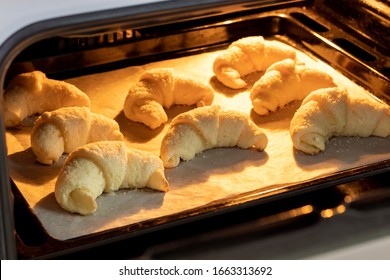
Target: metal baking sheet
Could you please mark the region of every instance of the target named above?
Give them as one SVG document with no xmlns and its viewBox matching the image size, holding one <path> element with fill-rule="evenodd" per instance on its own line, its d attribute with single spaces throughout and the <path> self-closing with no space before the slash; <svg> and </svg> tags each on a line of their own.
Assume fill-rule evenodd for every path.
<svg viewBox="0 0 390 280">
<path fill-rule="evenodd" d="M 184 213 L 189 216 L 202 212 L 212 205 L 222 201 L 221 207 L 226 207 L 225 202 L 250 193 L 253 200 L 253 193 L 262 194 L 287 191 L 290 186 L 334 176 L 339 173 L 343 177 L 350 176 L 349 170 L 354 170 L 358 173 L 367 171 L 364 167 L 386 163 L 390 157 L 390 139 L 375 137 L 363 138 L 345 137 L 331 138 L 325 152 L 315 156 L 306 155 L 293 149 L 288 130 L 290 120 L 300 103 L 294 102 L 274 113 L 262 117 L 253 113 L 248 89 L 240 90 L 228 89 L 218 82 L 212 72 L 212 63 L 221 50 L 134 66 L 112 71 L 79 77 L 67 80 L 88 94 L 92 102 L 91 110 L 105 115 L 118 121 L 129 147 L 150 151 L 158 155 L 161 141 L 169 124 L 152 131 L 145 126 L 126 119 L 121 108 L 129 88 L 145 70 L 160 67 L 170 67 L 197 77 L 210 84 L 216 92 L 214 104 L 244 112 L 260 127 L 264 130 L 269 139 L 269 144 L 264 152 L 234 148 L 218 148 L 205 151 L 190 161 L 181 163 L 178 167 L 166 170 L 166 176 L 170 184 L 170 191 L 166 193 L 155 192 L 147 189 L 135 190 L 123 190 L 103 195 L 98 198 L 98 209 L 93 215 L 83 216 L 66 212 L 56 203 L 53 192 L 57 174 L 66 155 L 57 163 L 52 166 L 45 166 L 37 164 L 30 147 L 29 137 L 31 128 L 27 127 L 19 130 L 11 130 L 6 133 L 9 155 L 10 171 L 12 179 L 49 236 L 54 239 L 64 241 L 139 224 L 148 221 L 158 220 L 163 223 L 170 221 L 169 217 Z M 357 93 L 369 94 L 364 90 L 326 64 L 302 52 L 298 52 L 298 59 L 314 67 L 318 67 L 331 74 L 338 85 L 344 86 Z M 169 120 L 178 114 L 193 108 L 189 106 L 176 106 L 168 110 Z M 250 83 L 254 83 L 262 73 L 255 73 L 245 78 Z"/>
</svg>

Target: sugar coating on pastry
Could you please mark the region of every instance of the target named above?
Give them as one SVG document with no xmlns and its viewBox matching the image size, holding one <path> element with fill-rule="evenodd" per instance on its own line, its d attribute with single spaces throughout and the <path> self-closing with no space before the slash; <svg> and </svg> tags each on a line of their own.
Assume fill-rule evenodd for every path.
<svg viewBox="0 0 390 280">
<path fill-rule="evenodd" d="M 35 114 L 41 114 L 47 111 L 50 111 L 64 107 L 77 106 L 81 106 L 90 107 L 90 100 L 88 96 L 74 85 L 66 82 L 47 78 L 43 72 L 39 71 L 35 71 L 31 72 L 20 74 L 11 80 L 4 93 L 4 112 L 5 126 L 8 127 L 18 126 L 22 123 L 24 119 Z"/>
<path fill-rule="evenodd" d="M 250 92 L 250 98 L 255 112 L 260 115 L 266 115 L 277 110 L 294 101 L 298 100 L 302 100 L 312 91 L 322 88 L 335 87 L 336 85 L 334 82 L 332 77 L 325 72 L 319 69 L 306 66 L 305 64 L 291 59 L 286 59 L 275 63 L 269 67 L 262 77 L 254 84 Z"/>
<path fill-rule="evenodd" d="M 125 100 L 123 110 L 126 117 L 133 121 L 142 123 L 152 129 L 155 129 L 168 121 L 165 109 L 169 109 L 172 105 L 196 105 L 197 107 L 209 105 L 213 102 L 214 96 L 214 92 L 209 85 L 190 75 L 178 72 L 171 68 L 157 68 L 143 72 L 138 82 L 131 87 Z"/>
<path fill-rule="evenodd" d="M 71 152 L 78 147 L 88 143 L 106 140 L 123 140 L 123 136 L 120 130 L 119 124 L 114 120 L 103 115 L 91 112 L 88 107 L 65 107 L 52 111 L 43 113 L 37 120 L 34 125 L 30 137 L 32 150 L 36 156 L 38 162 L 49 165 L 59 160 L 62 154 Z"/>
<path fill-rule="evenodd" d="M 109 193 L 125 188 L 143 188 L 147 187 L 151 189 L 166 192 L 169 188 L 169 184 L 165 177 L 163 164 L 160 158 L 152 153 L 130 148 L 122 141 L 102 141 L 87 144 L 78 148 L 72 152 L 66 160 L 58 176 L 55 187 L 55 196 L 57 201 L 62 208 L 72 213 L 78 213 L 84 215 L 88 215 L 94 213 L 97 208 L 97 204 L 96 199 L 103 193 Z"/>
<path fill-rule="evenodd" d="M 249 36 L 238 40 L 229 45 L 230 46 L 215 58 L 213 65 L 213 71 L 219 81 L 229 88 L 236 89 L 244 88 L 248 85 L 243 79 L 243 77 L 251 73 L 259 71 L 264 71 L 275 62 L 283 60 L 287 58 L 294 59 L 296 58 L 296 51 L 291 47 L 277 41 L 266 40 L 261 36 Z"/>
<path fill-rule="evenodd" d="M 290 133 L 293 144 L 296 149 L 308 154 L 317 154 L 325 150 L 327 140 L 333 136 L 350 136 L 367 137 L 371 136 L 386 137 L 390 136 L 390 106 L 373 98 L 368 95 L 356 94 L 340 87 L 320 89 L 312 92 L 304 99 L 301 106 L 295 113 L 290 124 Z"/>
<path fill-rule="evenodd" d="M 196 155 L 207 149 L 218 147 L 231 147 L 236 146 L 244 149 L 253 148 L 261 151 L 265 149 L 268 143 L 268 139 L 265 133 L 251 121 L 247 115 L 239 111 L 222 109 L 218 106 L 205 106 L 188 111 L 177 116 L 171 122 L 169 128 L 162 141 L 160 152 L 160 156 L 166 168 L 170 168 L 175 167 L 179 164 L 181 159 L 187 161 L 193 159 Z"/>
</svg>

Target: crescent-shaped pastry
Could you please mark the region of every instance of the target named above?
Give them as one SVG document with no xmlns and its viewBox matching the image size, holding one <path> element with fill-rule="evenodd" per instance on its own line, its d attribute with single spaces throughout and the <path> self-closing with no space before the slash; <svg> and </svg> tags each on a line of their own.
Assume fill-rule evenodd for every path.
<svg viewBox="0 0 390 280">
<path fill-rule="evenodd" d="M 253 86 L 250 93 L 250 98 L 255 112 L 260 115 L 266 115 L 283 107 L 292 101 L 304 99 L 309 93 L 317 89 L 336 86 L 331 76 L 321 70 L 309 67 L 303 64 L 300 64 L 291 59 L 285 59 L 270 66 L 264 74 Z"/>
<path fill-rule="evenodd" d="M 205 84 L 189 75 L 177 72 L 171 68 L 158 68 L 145 71 L 141 76 L 138 82 L 131 87 L 124 103 L 124 113 L 127 118 L 134 121 L 143 123 L 152 129 L 155 129 L 169 120 L 164 109 L 168 109 L 173 105 L 189 105 L 204 106 L 212 104 L 214 93 L 212 89 L 209 85 Z"/>
<path fill-rule="evenodd" d="M 4 94 L 4 111 L 5 127 L 11 127 L 20 125 L 26 117 L 36 114 L 41 114 L 47 111 L 50 111 L 64 107 L 77 106 L 81 106 L 90 107 L 90 100 L 87 95 L 75 86 L 66 82 L 47 78 L 45 74 L 40 71 L 34 71 L 32 72 L 20 74 L 13 79 L 7 87 Z"/>
<path fill-rule="evenodd" d="M 226 86 L 233 89 L 238 89 L 246 87 L 247 83 L 241 78 L 251 73 L 258 71 L 264 71 L 274 63 L 288 58 L 295 59 L 296 57 L 296 51 L 291 47 L 277 41 L 266 40 L 261 36 L 250 36 L 238 40 L 229 45 L 227 49 L 221 52 L 221 54 L 217 56 L 213 64 L 213 70 L 218 80 Z"/>
<path fill-rule="evenodd" d="M 124 141 L 101 141 L 87 144 L 78 148 L 72 152 L 66 160 L 61 170 L 55 185 L 55 197 L 60 206 L 64 209 L 72 213 L 78 213 L 84 215 L 93 214 L 97 208 L 96 198 L 104 192 L 107 193 L 116 191 L 123 188 L 142 188 L 147 187 L 155 190 L 167 192 L 169 185 L 165 177 L 163 163 L 159 157 L 149 152 L 128 148 Z"/>
<path fill-rule="evenodd" d="M 218 106 L 205 106 L 188 111 L 177 116 L 173 119 L 167 132 L 162 141 L 160 152 L 160 156 L 166 169 L 175 167 L 180 163 L 180 159 L 187 160 L 193 159 L 195 155 L 207 149 L 218 147 L 230 147 L 237 146 L 244 149 L 253 148 L 261 151 L 266 148 L 268 141 L 266 134 L 250 120 L 246 114 L 233 110 L 226 110 L 222 109 Z"/>
<path fill-rule="evenodd" d="M 38 162 L 49 165 L 58 160 L 63 153 L 69 153 L 78 147 L 88 143 L 106 140 L 123 140 L 123 136 L 120 130 L 118 123 L 114 120 L 105 116 L 91 112 L 88 107 L 65 107 L 52 111 L 43 113 L 35 123 L 31 133 L 31 146 L 32 150 L 36 156 Z"/>
<path fill-rule="evenodd" d="M 290 133 L 293 144 L 295 148 L 308 154 L 317 154 L 325 150 L 326 142 L 331 136 L 352 136 L 367 137 L 371 136 L 388 137 L 390 134 L 390 106 L 380 102 L 373 98 L 359 94 L 349 93 L 346 89 L 337 87 L 320 89 L 309 94 L 303 101 L 301 107 L 297 110 L 292 119 L 290 125 Z"/>
</svg>

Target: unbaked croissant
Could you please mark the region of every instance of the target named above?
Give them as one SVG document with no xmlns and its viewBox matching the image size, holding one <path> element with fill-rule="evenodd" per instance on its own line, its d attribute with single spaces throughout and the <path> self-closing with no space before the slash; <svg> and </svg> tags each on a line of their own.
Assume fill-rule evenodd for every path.
<svg viewBox="0 0 390 280">
<path fill-rule="evenodd" d="M 156 190 L 166 192 L 169 186 L 164 174 L 164 168 L 161 159 L 157 156 L 149 152 L 128 148 L 124 141 L 102 141 L 100 142 L 90 143 L 80 147 L 73 151 L 66 160 L 60 172 L 55 185 L 55 198 L 62 208 L 72 213 L 78 213 L 83 215 L 87 215 L 96 211 L 97 207 L 96 198 L 104 192 L 107 193 L 116 191 L 123 188 L 142 188 L 147 187 Z"/>
<path fill-rule="evenodd" d="M 226 86 L 235 89 L 245 88 L 248 84 L 241 78 L 251 73 L 258 71 L 265 71 L 269 66 L 278 61 L 288 58 L 295 59 L 296 57 L 296 53 L 294 49 L 277 41 L 266 40 L 261 36 L 252 36 L 248 37 L 245 37 L 234 42 L 225 50 L 219 55 L 216 58 L 213 65 L 213 70 L 218 80 Z"/>
<path fill-rule="evenodd" d="M 237 146 L 244 149 L 252 147 L 261 151 L 266 148 L 268 141 L 266 134 L 250 120 L 246 114 L 233 110 L 224 110 L 217 106 L 205 106 L 188 111 L 177 116 L 173 119 L 167 132 L 162 141 L 160 152 L 160 156 L 164 164 L 164 168 L 172 168 L 178 166 L 180 159 L 187 160 L 191 160 L 197 154 L 204 150 L 216 147 L 228 147 Z"/>
<path fill-rule="evenodd" d="M 299 64 L 295 61 L 291 59 L 285 59 L 270 66 L 264 74 L 253 86 L 250 93 L 250 98 L 255 112 L 260 115 L 265 115 L 278 109 L 283 107 L 294 100 L 302 100 L 311 92 L 317 89 L 336 86 L 331 76 L 320 70 L 309 67 L 303 64 Z"/>
<path fill-rule="evenodd" d="M 204 106 L 212 104 L 214 93 L 212 89 L 209 85 L 205 84 L 189 75 L 181 73 L 178 73 L 171 68 L 158 68 L 156 69 L 148 70 L 143 73 L 137 83 L 131 87 L 124 103 L 124 113 L 127 118 L 134 121 L 143 123 L 152 129 L 155 129 L 169 120 L 164 109 L 168 109 L 173 105 L 191 105 Z"/>
<path fill-rule="evenodd" d="M 390 107 L 368 96 L 358 95 L 341 88 L 333 87 L 334 88 L 319 89 L 309 94 L 303 101 L 301 106 L 296 112 L 291 121 L 290 128 L 290 133 L 293 144 L 295 148 L 309 154 L 317 154 L 325 149 L 326 141 L 333 136 L 355 136 L 366 137 L 373 136 L 386 137 L 390 135 Z"/>
<path fill-rule="evenodd" d="M 32 72 L 20 74 L 13 79 L 7 87 L 4 94 L 4 111 L 5 127 L 19 126 L 26 117 L 36 114 L 41 114 L 46 111 L 51 111 L 62 107 L 79 106 L 90 107 L 90 100 L 87 95 L 75 86 L 66 82 L 47 78 L 45 74 L 40 71 L 34 71 Z"/>
<path fill-rule="evenodd" d="M 70 153 L 76 148 L 85 144 L 105 140 L 123 140 L 123 136 L 120 130 L 118 123 L 114 120 L 103 115 L 92 113 L 88 107 L 65 107 L 52 111 L 43 113 L 36 121 L 31 133 L 31 146 L 32 150 L 37 157 L 37 161 L 44 164 L 51 164 L 59 159 L 63 153 Z"/>
</svg>

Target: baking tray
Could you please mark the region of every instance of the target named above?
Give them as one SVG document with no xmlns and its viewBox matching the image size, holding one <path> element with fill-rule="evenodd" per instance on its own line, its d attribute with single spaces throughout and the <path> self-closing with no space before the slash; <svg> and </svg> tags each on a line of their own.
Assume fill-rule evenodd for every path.
<svg viewBox="0 0 390 280">
<path fill-rule="evenodd" d="M 158 46 L 160 51 L 158 56 L 148 54 L 138 55 L 136 59 L 129 59 L 125 62 L 127 67 L 140 67 L 182 57 L 188 57 L 205 54 L 216 51 L 227 46 L 230 42 L 245 36 L 260 35 L 278 40 L 289 44 L 311 57 L 325 61 L 329 66 L 342 72 L 345 76 L 362 85 L 379 97 L 388 98 L 388 86 L 374 61 L 369 65 L 360 58 L 352 55 L 346 50 L 340 48 L 325 37 L 335 37 L 340 31 L 326 23 L 316 20 L 311 22 L 309 17 L 298 10 L 292 9 L 287 13 L 276 12 L 236 19 L 227 24 L 213 24 L 186 31 L 188 44 L 184 44 L 186 48 L 175 46 L 167 51 L 161 51 L 162 46 Z M 215 215 L 224 214 L 234 210 L 249 207 L 296 194 L 347 182 L 388 171 L 390 170 L 390 160 L 380 156 L 380 160 L 374 159 L 368 163 L 351 167 L 345 169 L 293 183 L 270 184 L 257 189 L 220 198 L 199 206 L 155 218 L 151 218 L 131 224 L 63 240 L 56 239 L 50 236 L 25 200 L 17 185 L 13 185 L 17 203 L 23 211 L 30 212 L 31 223 L 36 229 L 36 237 L 30 240 L 27 235 L 19 236 L 19 251 L 21 255 L 29 258 L 33 257 L 54 256 L 136 236 Z M 203 153 L 204 158 L 210 156 L 223 158 L 223 154 L 218 153 L 224 149 L 217 149 Z M 199 38 L 211 38 L 215 32 L 220 35 L 216 41 L 211 42 L 207 39 L 199 47 L 196 43 Z M 368 73 L 373 73 L 370 78 L 355 69 L 362 69 Z M 246 151 L 239 151 L 233 149 L 235 153 L 251 155 Z M 68 81 L 77 83 L 77 78 L 73 78 Z M 373 50 L 368 50 L 375 55 L 380 56 Z M 171 117 L 178 113 L 172 110 Z M 201 156 L 194 160 L 201 160 Z M 115 114 L 115 118 L 121 117 Z"/>
</svg>

